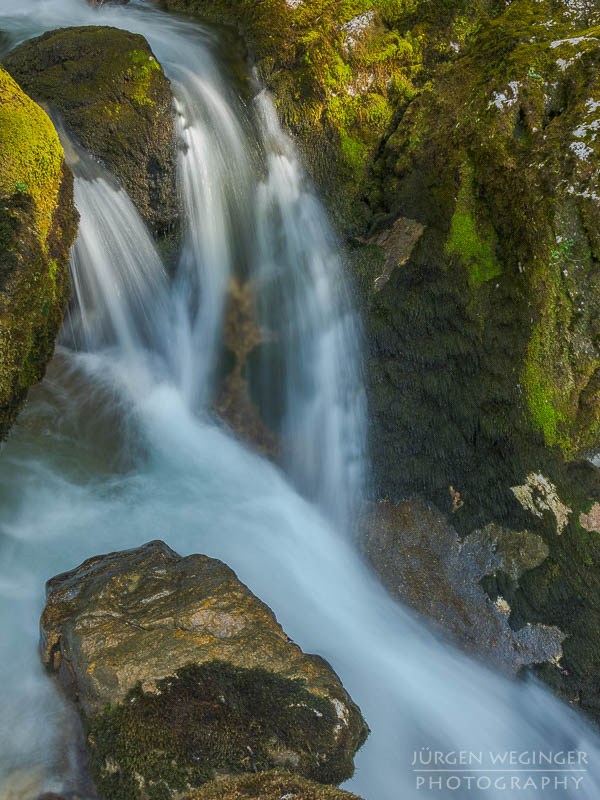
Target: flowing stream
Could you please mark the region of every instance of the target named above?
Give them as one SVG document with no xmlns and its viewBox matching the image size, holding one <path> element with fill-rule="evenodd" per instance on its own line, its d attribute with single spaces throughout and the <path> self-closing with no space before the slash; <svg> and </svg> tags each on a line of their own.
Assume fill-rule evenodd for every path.
<svg viewBox="0 0 600 800">
<path fill-rule="evenodd" d="M 16 43 L 53 27 L 105 23 L 144 34 L 174 85 L 178 124 L 180 185 L 185 208 L 185 233 L 175 277 L 168 278 L 158 253 L 129 199 L 111 176 L 73 144 L 66 147 L 76 175 L 75 195 L 82 222 L 71 260 L 75 301 L 45 381 L 34 392 L 0 458 L 0 622 L 4 652 L 0 665 L 0 798 L 34 798 L 40 789 L 77 788 L 76 760 L 67 747 L 70 720 L 52 681 L 41 671 L 36 650 L 44 580 L 92 555 L 161 538 L 181 554 L 200 552 L 223 559 L 276 613 L 285 630 L 305 649 L 329 659 L 373 729 L 348 787 L 369 800 L 427 797 L 533 797 L 540 787 L 516 789 L 487 782 L 440 790 L 413 767 L 413 751 L 584 751 L 588 762 L 557 773 L 542 771 L 549 793 L 595 800 L 600 796 L 599 740 L 576 712 L 533 682 L 509 682 L 449 647 L 388 597 L 362 561 L 348 532 L 363 495 L 366 473 L 365 414 L 360 365 L 360 330 L 345 281 L 340 249 L 289 140 L 280 129 L 268 96 L 256 87 L 251 98 L 236 93 L 218 32 L 140 4 L 91 10 L 85 0 L 0 0 L 0 26 Z M 222 331 L 228 287 L 233 277 L 252 286 L 261 325 L 269 341 L 251 366 L 256 400 L 281 435 L 282 453 L 278 466 L 247 448 L 224 427 L 209 406 L 222 354 Z"/>
</svg>

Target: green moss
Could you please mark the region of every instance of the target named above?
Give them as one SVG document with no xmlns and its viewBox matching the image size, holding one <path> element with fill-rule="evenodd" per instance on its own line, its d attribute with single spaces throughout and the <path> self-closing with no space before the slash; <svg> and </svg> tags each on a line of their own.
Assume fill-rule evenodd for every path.
<svg viewBox="0 0 600 800">
<path fill-rule="evenodd" d="M 468 162 L 464 167 L 455 210 L 451 220 L 449 235 L 446 244 L 446 253 L 451 256 L 457 256 L 468 271 L 470 285 L 475 288 L 501 274 L 501 267 L 496 257 L 497 238 L 491 224 L 484 225 L 476 220 L 477 206 L 473 192 L 473 168 Z"/>
<path fill-rule="evenodd" d="M 120 179 L 142 216 L 157 235 L 172 229 L 178 214 L 175 180 L 175 136 L 170 84 L 143 36 L 110 27 L 88 26 L 50 31 L 17 47 L 4 58 L 4 66 L 36 100 L 42 101 L 60 112 L 70 132 Z"/>
<path fill-rule="evenodd" d="M 0 198 L 7 198 L 16 193 L 30 194 L 34 202 L 36 222 L 40 235 L 46 237 L 62 173 L 63 153 L 55 130 L 46 113 L 23 93 L 8 73 L 0 68 L 0 147 L 3 163 L 0 172 Z"/>
<path fill-rule="evenodd" d="M 0 148 L 4 154 L 0 166 L 0 438 L 6 435 L 25 399 L 28 387 L 41 379 L 54 348 L 54 339 L 58 332 L 69 295 L 68 266 L 69 249 L 75 237 L 77 216 L 73 204 L 71 172 L 63 165 L 63 153 L 56 133 L 46 113 L 23 93 L 11 77 L 0 68 Z"/>
<path fill-rule="evenodd" d="M 338 719 L 331 701 L 306 691 L 303 681 L 286 679 L 262 669 L 242 669 L 223 662 L 214 661 L 180 668 L 175 676 L 158 681 L 156 692 L 145 692 L 139 687 L 131 691 L 121 704 L 87 720 L 86 730 L 91 772 L 98 789 L 107 800 L 133 800 L 142 796 L 141 785 L 145 794 L 157 798 L 207 783 L 218 773 L 241 774 L 245 772 L 261 771 L 285 765 L 317 781 L 336 783 L 351 777 L 353 770 L 351 741 L 333 742 Z M 367 733 L 361 729 L 356 746 L 362 744 Z M 357 731 L 347 734 L 356 737 Z"/>
<path fill-rule="evenodd" d="M 294 800 L 361 800 L 354 795 L 336 788 L 314 783 L 299 776 L 280 770 L 242 776 L 234 779 L 214 781 L 186 796 L 183 800 L 281 800 L 281 798 L 294 798 Z"/>
<path fill-rule="evenodd" d="M 133 67 L 127 70 L 126 74 L 134 82 L 135 86 L 134 90 L 131 95 L 133 99 L 141 105 L 153 105 L 154 101 L 152 95 L 152 76 L 153 72 L 157 71 L 162 74 L 162 69 L 160 64 L 154 57 L 145 50 L 133 50 L 129 54 Z"/>
</svg>

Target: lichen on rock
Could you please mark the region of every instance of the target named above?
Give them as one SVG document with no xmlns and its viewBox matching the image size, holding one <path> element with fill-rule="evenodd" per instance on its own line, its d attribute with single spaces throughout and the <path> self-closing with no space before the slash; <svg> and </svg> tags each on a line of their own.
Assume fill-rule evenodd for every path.
<svg viewBox="0 0 600 800">
<path fill-rule="evenodd" d="M 538 624 L 510 627 L 511 605 L 498 592 L 491 598 L 481 584 L 482 578 L 500 573 L 509 577 L 516 587 L 521 576 L 543 563 L 549 555 L 549 549 L 540 536 L 529 531 L 514 531 L 490 523 L 461 540 L 457 533 L 437 510 L 416 501 L 395 504 L 385 503 L 372 504 L 361 522 L 362 537 L 366 555 L 392 595 L 434 622 L 461 647 L 509 675 L 514 676 L 523 666 L 560 661 L 565 634 L 556 626 Z"/>
<path fill-rule="evenodd" d="M 175 181 L 176 162 L 174 120 L 170 84 L 145 39 L 140 35 L 105 26 L 88 26 L 59 29 L 27 41 L 4 57 L 4 66 L 34 99 L 47 104 L 62 116 L 67 126 L 85 148 L 101 160 L 119 178 L 141 215 L 156 235 L 168 233 L 178 221 L 178 206 Z"/>
<path fill-rule="evenodd" d="M 70 292 L 68 269 L 69 249 L 75 237 L 78 217 L 73 204 L 73 176 L 64 162 L 63 152 L 54 127 L 45 112 L 24 93 L 7 72 L 0 68 L 0 151 L 2 155 L 0 166 L 0 438 L 6 435 L 25 399 L 28 387 L 41 379 L 54 350 L 54 341 L 60 327 Z"/>
<path fill-rule="evenodd" d="M 555 516 L 557 533 L 560 535 L 568 523 L 568 518 L 572 510 L 562 503 L 558 495 L 556 487 L 546 478 L 542 474 L 530 473 L 525 484 L 511 488 L 522 507 L 540 518 L 546 510 L 550 512 Z"/>
<path fill-rule="evenodd" d="M 364 743 L 368 730 L 359 711 L 328 664 L 317 656 L 307 655 L 284 634 L 273 613 L 244 586 L 224 563 L 197 554 L 183 559 L 161 542 L 152 542 L 134 550 L 98 556 L 48 582 L 46 607 L 41 620 L 43 660 L 76 698 L 84 720 L 92 776 L 100 793 L 109 800 L 169 798 L 221 776 L 284 768 L 323 783 L 338 783 L 352 776 L 354 752 Z"/>
</svg>

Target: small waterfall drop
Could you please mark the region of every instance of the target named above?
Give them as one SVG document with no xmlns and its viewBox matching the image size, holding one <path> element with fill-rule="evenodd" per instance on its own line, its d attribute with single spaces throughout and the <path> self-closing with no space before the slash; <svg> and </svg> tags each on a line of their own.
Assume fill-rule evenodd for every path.
<svg viewBox="0 0 600 800">
<path fill-rule="evenodd" d="M 259 245 L 255 267 L 261 319 L 268 329 L 276 331 L 282 343 L 283 357 L 278 360 L 266 357 L 259 365 L 263 387 L 268 393 L 277 382 L 277 371 L 283 371 L 284 402 L 282 428 L 285 462 L 294 482 L 307 497 L 316 502 L 347 533 L 354 513 L 364 497 L 365 438 L 366 402 L 359 368 L 360 332 L 344 275 L 340 244 L 331 230 L 323 208 L 308 185 L 291 142 L 281 129 L 266 91 L 261 91 L 256 99 L 261 131 L 267 155 L 267 176 L 258 189 Z"/>
<path fill-rule="evenodd" d="M 127 194 L 106 171 L 84 152 L 78 152 L 71 163 L 75 176 L 74 194 L 76 206 L 80 214 L 79 234 L 72 250 L 71 269 L 74 299 L 62 339 L 72 337 L 76 349 L 93 352 L 109 347 L 115 348 L 132 363 L 144 345 L 156 337 L 156 329 L 166 312 L 167 277 L 154 243 Z"/>
<path fill-rule="evenodd" d="M 234 271 L 244 256 L 240 251 L 239 241 L 250 238 L 251 228 L 247 203 L 251 184 L 251 165 L 244 132 L 232 109 L 223 98 L 223 92 L 208 79 L 180 67 L 176 84 L 178 121 L 179 155 L 178 166 L 185 211 L 185 239 L 179 265 L 173 300 L 172 326 L 175 332 L 171 357 L 174 374 L 191 408 L 199 408 L 209 402 L 214 385 L 214 373 L 220 345 L 225 297 Z M 209 65 L 208 74 L 217 74 L 214 65 Z"/>
</svg>

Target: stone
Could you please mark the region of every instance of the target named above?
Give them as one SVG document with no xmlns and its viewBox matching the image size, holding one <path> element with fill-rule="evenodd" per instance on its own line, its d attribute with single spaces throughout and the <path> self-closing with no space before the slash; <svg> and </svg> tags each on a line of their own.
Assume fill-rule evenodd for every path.
<svg viewBox="0 0 600 800">
<path fill-rule="evenodd" d="M 333 670 L 321 657 L 306 654 L 287 637 L 272 612 L 221 562 L 203 555 L 179 556 L 162 542 L 156 540 L 136 549 L 92 557 L 75 569 L 51 579 L 47 585 L 47 600 L 41 621 L 41 653 L 44 664 L 58 676 L 78 706 L 83 717 L 92 777 L 99 792 L 109 800 L 170 796 L 218 777 L 275 768 L 287 769 L 323 783 L 337 783 L 352 776 L 354 754 L 364 741 L 369 728 Z"/>
<path fill-rule="evenodd" d="M 176 154 L 174 114 L 170 84 L 144 36 L 105 26 L 85 26 L 50 31 L 20 45 L 5 56 L 4 66 L 36 100 L 47 104 L 52 113 L 58 113 L 71 134 L 90 152 L 102 161 L 120 181 L 153 233 L 158 236 L 171 232 L 177 223 L 179 212 L 176 187 Z"/>
<path fill-rule="evenodd" d="M 545 511 L 550 511 L 555 517 L 557 534 L 561 534 L 568 523 L 568 518 L 572 511 L 569 507 L 562 503 L 558 495 L 556 487 L 546 478 L 542 475 L 537 473 L 530 473 L 524 485 L 512 487 L 514 495 L 524 508 L 536 516 L 541 517 Z"/>
<path fill-rule="evenodd" d="M 400 217 L 394 223 L 392 227 L 384 230 L 366 240 L 383 248 L 385 255 L 385 271 L 374 281 L 374 288 L 378 291 L 388 282 L 393 270 L 408 261 L 414 248 L 425 231 L 425 226 L 416 220 Z"/>
<path fill-rule="evenodd" d="M 26 399 L 28 388 L 41 380 L 54 351 L 54 345 L 70 295 L 70 284 L 68 268 L 69 251 L 76 235 L 78 216 L 73 203 L 73 179 L 56 132 L 46 113 L 27 96 L 7 72 L 0 68 L 0 250 L 0 418 L 0 440 L 6 435 Z"/>
<path fill-rule="evenodd" d="M 581 513 L 579 519 L 580 524 L 585 530 L 589 531 L 600 532 L 600 503 L 595 502 L 592 506 L 590 510 L 587 514 Z"/>
<path fill-rule="evenodd" d="M 257 318 L 253 284 L 248 281 L 243 283 L 235 276 L 230 283 L 225 312 L 224 331 L 224 342 L 228 352 L 233 355 L 233 365 L 221 382 L 215 403 L 215 409 L 231 429 L 244 440 L 269 457 L 274 457 L 279 450 L 279 442 L 275 435 L 265 424 L 256 405 L 253 401 L 245 374 L 249 356 L 260 345 L 271 340 L 271 336 L 259 326 Z"/>
<path fill-rule="evenodd" d="M 513 631 L 509 623 L 511 608 L 500 594 L 492 601 L 480 584 L 481 578 L 503 572 L 516 582 L 525 572 L 538 566 L 547 558 L 549 550 L 541 537 L 528 531 L 512 531 L 491 523 L 475 531 L 461 541 L 456 532 L 436 509 L 416 501 L 395 504 L 383 502 L 371 505 L 362 522 L 363 539 L 366 555 L 392 595 L 436 623 L 462 647 L 512 677 L 525 665 L 559 661 L 562 655 L 561 646 L 565 636 L 556 626 L 532 624 Z"/>
</svg>

